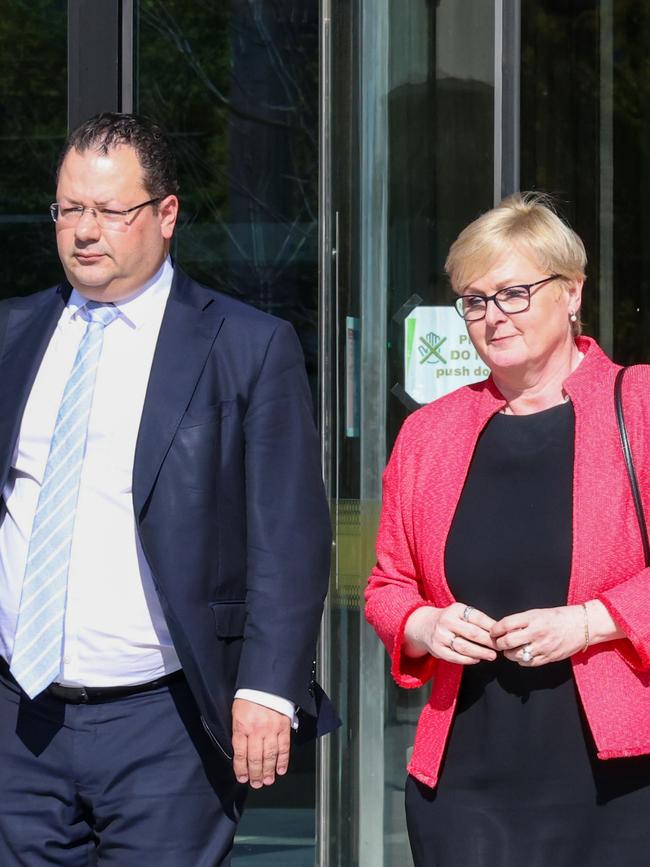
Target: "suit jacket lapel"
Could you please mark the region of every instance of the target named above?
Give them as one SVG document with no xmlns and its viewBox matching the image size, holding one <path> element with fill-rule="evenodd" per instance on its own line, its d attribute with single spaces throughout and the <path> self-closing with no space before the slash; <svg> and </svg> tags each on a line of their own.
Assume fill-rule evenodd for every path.
<svg viewBox="0 0 650 867">
<path fill-rule="evenodd" d="M 133 483 L 133 497 L 135 516 L 139 518 L 180 422 L 187 407 L 224 319 L 213 297 L 176 267 L 174 280 L 162 323 L 152 365 L 135 452 Z"/>
<path fill-rule="evenodd" d="M 40 365 L 70 292 L 70 287 L 65 284 L 39 296 L 16 299 L 9 311 L 5 337 L 1 352 L 0 369 L 0 477 L 0 483 L 4 483 L 8 471 L 27 400 Z"/>
</svg>

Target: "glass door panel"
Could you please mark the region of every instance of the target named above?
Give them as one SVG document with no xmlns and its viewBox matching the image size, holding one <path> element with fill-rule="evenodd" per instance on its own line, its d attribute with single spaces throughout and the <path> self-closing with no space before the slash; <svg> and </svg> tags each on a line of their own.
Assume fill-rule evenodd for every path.
<svg viewBox="0 0 650 867">
<path fill-rule="evenodd" d="M 229 0 L 223 3 L 189 4 L 183 0 L 138 0 L 135 6 L 135 109 L 156 118 L 174 138 L 179 164 L 181 215 L 173 250 L 181 265 L 196 279 L 292 322 L 301 340 L 315 393 L 317 372 L 318 164 L 318 0 Z"/>
<path fill-rule="evenodd" d="M 4 5 L 0 23 L 0 55 L 5 59 L 0 85 L 0 163 L 4 169 L 0 197 L 0 254 L 3 264 L 3 277 L 0 298 L 28 294 L 45 288 L 61 280 L 62 273 L 57 255 L 54 228 L 48 209 L 55 195 L 55 166 L 66 135 L 67 65 L 67 3 L 63 0 L 18 0 Z"/>
<path fill-rule="evenodd" d="M 647 244 L 650 182 L 650 81 L 646 64 L 650 35 L 650 8 L 640 0 L 573 0 L 559 3 L 552 0 L 533 0 L 522 4 L 521 163 L 523 187 L 544 189 L 556 195 L 561 209 L 586 243 L 588 258 L 588 279 L 583 297 L 583 318 L 586 332 L 596 337 L 608 353 L 621 363 L 648 362 L 650 354 L 647 337 L 650 327 L 650 252 Z"/>
</svg>

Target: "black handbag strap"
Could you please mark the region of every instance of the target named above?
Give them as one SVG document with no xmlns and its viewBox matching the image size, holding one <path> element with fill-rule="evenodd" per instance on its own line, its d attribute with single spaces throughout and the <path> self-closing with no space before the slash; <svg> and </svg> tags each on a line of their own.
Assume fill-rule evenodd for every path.
<svg viewBox="0 0 650 867">
<path fill-rule="evenodd" d="M 638 522 L 642 543 L 646 567 L 650 566 L 650 548 L 644 512 L 633 461 L 629 439 L 625 424 L 622 400 L 622 384 L 624 375 L 627 368 L 623 367 L 617 372 L 614 391 L 616 415 L 622 447 Z"/>
</svg>

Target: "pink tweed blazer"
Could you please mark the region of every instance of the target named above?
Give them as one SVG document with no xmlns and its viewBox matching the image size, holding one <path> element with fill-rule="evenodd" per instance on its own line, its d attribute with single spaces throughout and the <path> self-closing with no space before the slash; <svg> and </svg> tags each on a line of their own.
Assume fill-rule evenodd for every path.
<svg viewBox="0 0 650 867">
<path fill-rule="evenodd" d="M 591 338 L 577 338 L 585 359 L 564 384 L 575 411 L 575 447 L 573 493 L 573 551 L 567 605 L 600 598 L 625 633 L 626 639 L 596 645 L 572 657 L 572 667 L 582 704 L 601 760 L 650 753 L 650 569 L 646 569 L 615 418 L 613 390 L 617 368 Z M 384 474 L 383 505 L 377 544 L 377 561 L 366 590 L 366 615 L 391 655 L 393 676 L 398 685 L 412 689 L 431 681 L 431 694 L 418 722 L 410 773 L 431 788 L 435 786 L 455 708 L 463 667 L 430 657 L 413 660 L 402 653 L 404 623 L 411 613 L 423 604 L 443 607 L 455 602 L 444 575 L 445 544 L 479 434 L 490 418 L 506 404 L 491 378 L 476 385 L 464 387 L 415 412 L 405 421 Z M 646 513 L 650 520 L 650 366 L 636 366 L 626 374 L 623 395 L 626 418 Z"/>
</svg>

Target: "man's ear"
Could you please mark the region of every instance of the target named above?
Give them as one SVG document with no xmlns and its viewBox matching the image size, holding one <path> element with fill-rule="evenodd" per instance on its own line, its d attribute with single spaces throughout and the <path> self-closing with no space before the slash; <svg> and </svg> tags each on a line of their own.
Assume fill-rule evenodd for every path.
<svg viewBox="0 0 650 867">
<path fill-rule="evenodd" d="M 174 195 L 168 195 L 158 205 L 158 213 L 160 221 L 161 231 L 162 237 L 166 240 L 170 240 L 173 234 L 178 216 L 179 210 L 179 199 Z"/>
</svg>

